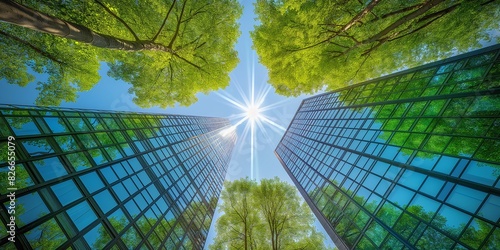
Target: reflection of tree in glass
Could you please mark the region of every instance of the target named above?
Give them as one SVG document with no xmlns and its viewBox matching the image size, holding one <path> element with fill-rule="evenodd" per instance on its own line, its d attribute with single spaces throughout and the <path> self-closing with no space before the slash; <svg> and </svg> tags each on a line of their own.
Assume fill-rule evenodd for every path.
<svg viewBox="0 0 500 250">
<path fill-rule="evenodd" d="M 261 0 L 256 3 L 256 11 L 260 24 L 251 35 L 261 61 L 269 70 L 269 81 L 276 88 L 278 93 L 285 95 L 298 95 L 302 93 L 312 93 L 322 89 L 325 85 L 331 90 L 395 71 L 405 67 L 410 67 L 449 56 L 453 50 L 465 51 L 473 47 L 480 47 L 481 39 L 489 41 L 499 36 L 490 31 L 499 29 L 498 14 L 499 2 L 486 0 L 478 1 L 453 1 L 441 0 L 399 1 L 395 0 L 385 1 L 275 1 Z"/>
<path fill-rule="evenodd" d="M 188 105 L 197 100 L 196 93 L 212 91 L 226 86 L 229 82 L 228 73 L 235 67 L 238 60 L 233 47 L 239 33 L 236 21 L 241 14 L 241 8 L 236 1 L 170 1 L 166 4 L 161 1 L 131 1 L 120 4 L 105 0 L 101 1 L 71 1 L 55 2 L 21 1 L 28 8 L 9 1 L 1 2 L 2 20 L 19 25 L 25 24 L 30 30 L 6 23 L 0 24 L 0 43 L 2 47 L 0 58 L 9 63 L 0 73 L 0 78 L 6 78 L 10 83 L 24 86 L 35 79 L 29 71 L 49 74 L 48 80 L 37 83 L 40 94 L 35 103 L 41 105 L 58 105 L 63 101 L 76 101 L 77 91 L 88 91 L 99 81 L 99 61 L 108 62 L 110 76 L 133 84 L 129 92 L 136 94 L 134 100 L 140 106 L 171 106 L 177 103 Z M 45 20 L 41 22 L 32 16 Z M 68 34 L 69 26 L 73 31 Z M 68 38 L 64 39 L 55 36 L 60 36 Z"/>
<path fill-rule="evenodd" d="M 223 202 L 220 209 L 223 213 L 217 222 L 217 237 L 209 249 L 221 249 L 226 247 L 238 249 L 325 249 L 322 235 L 316 231 L 312 225 L 313 217 L 306 203 L 301 203 L 294 187 L 276 178 L 274 179 L 263 179 L 259 184 L 246 178 L 226 183 L 221 195 Z"/>
<path fill-rule="evenodd" d="M 449 249 L 453 243 L 451 239 L 445 235 L 428 226 L 424 222 L 431 222 L 434 227 L 455 237 L 459 235 L 461 230 L 465 225 L 461 225 L 454 227 L 447 225 L 447 219 L 434 211 L 426 211 L 422 205 L 411 205 L 406 207 L 406 209 L 401 209 L 387 202 L 376 212 L 376 217 L 404 239 L 408 240 L 412 244 L 422 249 Z M 364 228 L 371 218 L 367 213 L 359 208 L 359 204 L 363 204 L 363 207 L 370 212 L 374 212 L 379 204 L 375 202 L 367 202 L 366 198 L 358 195 L 353 195 L 352 191 L 341 188 L 341 191 L 337 191 L 332 185 L 326 185 L 325 187 L 311 191 L 310 195 L 318 208 L 325 217 L 331 224 L 338 235 L 343 238 L 345 243 L 351 248 L 360 235 L 360 229 Z M 461 241 L 471 247 L 476 248 L 488 235 L 492 228 L 492 225 L 479 219 L 474 219 L 470 226 L 466 229 L 461 237 Z M 367 229 L 366 234 L 369 238 L 379 246 L 383 241 L 387 233 L 383 228 L 373 221 Z M 402 248 L 403 244 L 391 236 L 382 246 L 385 249 L 397 249 Z M 370 249 L 374 247 L 371 243 L 365 240 L 360 240 L 355 248 L 364 249 Z M 499 235 L 492 235 L 488 244 L 494 244 L 492 240 L 497 239 Z M 347 196 L 351 197 L 358 205 L 355 205 Z M 421 232 L 425 233 L 419 238 Z M 398 205 L 404 206 L 407 204 L 399 204 Z"/>
</svg>

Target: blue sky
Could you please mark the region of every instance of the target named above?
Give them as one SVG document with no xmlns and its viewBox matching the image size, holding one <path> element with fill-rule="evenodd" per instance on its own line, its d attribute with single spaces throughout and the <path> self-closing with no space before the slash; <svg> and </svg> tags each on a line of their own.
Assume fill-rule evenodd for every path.
<svg viewBox="0 0 500 250">
<path fill-rule="evenodd" d="M 144 109 L 139 107 L 132 102 L 132 96 L 127 92 L 130 84 L 107 77 L 107 66 L 103 63 L 100 70 L 101 80 L 94 88 L 87 92 L 80 93 L 76 103 L 61 103 L 62 107 L 86 108 L 91 109 L 149 112 L 175 114 L 221 117 L 229 118 L 234 125 L 240 120 L 232 118 L 236 115 L 244 112 L 220 96 L 226 96 L 243 103 L 244 97 L 240 94 L 243 92 L 246 98 L 250 98 L 252 80 L 255 85 L 254 90 L 257 97 L 268 90 L 267 94 L 261 107 L 270 106 L 274 107 L 261 113 L 278 126 L 286 129 L 303 99 L 308 96 L 300 96 L 296 98 L 289 98 L 275 94 L 273 88 L 267 83 L 268 77 L 266 68 L 258 62 L 258 57 L 252 47 L 250 32 L 256 24 L 252 1 L 239 1 L 243 6 L 243 14 L 239 22 L 240 24 L 241 34 L 236 45 L 240 61 L 236 69 L 230 74 L 231 80 L 229 87 L 221 91 L 198 95 L 199 101 L 188 107 L 179 107 L 163 109 L 157 108 Z M 274 154 L 274 150 L 285 131 L 267 123 L 256 129 L 253 160 L 254 170 L 251 170 L 252 159 L 250 134 L 243 136 L 246 122 L 238 126 L 237 130 L 238 138 L 225 180 L 233 180 L 246 177 L 252 177 L 257 179 L 278 177 L 283 180 L 293 184 Z M 25 87 L 8 84 L 4 78 L 0 82 L 0 103 L 33 105 L 38 93 L 36 89 L 36 80 Z M 208 238 L 207 247 L 215 235 L 213 228 L 213 223 Z M 334 245 L 325 233 L 328 245 Z M 325 232 L 316 221 L 316 225 L 320 231 Z M 47 76 L 38 76 L 37 81 Z M 218 216 L 214 216 L 214 223 Z"/>
</svg>

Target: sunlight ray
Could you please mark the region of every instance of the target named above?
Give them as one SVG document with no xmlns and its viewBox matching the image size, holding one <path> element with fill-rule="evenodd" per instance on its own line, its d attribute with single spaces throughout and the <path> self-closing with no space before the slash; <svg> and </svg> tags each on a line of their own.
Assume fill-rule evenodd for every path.
<svg viewBox="0 0 500 250">
<path fill-rule="evenodd" d="M 285 130 L 287 129 L 282 126 L 278 124 L 263 116 L 260 118 L 264 120 L 268 123 L 279 129 L 284 132 L 287 131 Z"/>
<path fill-rule="evenodd" d="M 234 100 L 229 97 L 226 96 L 217 92 L 216 93 L 217 95 L 234 105 L 243 110 L 246 108 L 245 106 Z"/>
</svg>

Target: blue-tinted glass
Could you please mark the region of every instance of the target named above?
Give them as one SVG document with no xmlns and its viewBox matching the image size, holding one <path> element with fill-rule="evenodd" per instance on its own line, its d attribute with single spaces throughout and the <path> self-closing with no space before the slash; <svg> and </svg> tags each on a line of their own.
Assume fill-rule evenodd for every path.
<svg viewBox="0 0 500 250">
<path fill-rule="evenodd" d="M 117 194 L 118 198 L 122 201 L 129 197 L 129 195 L 125 189 L 123 185 L 124 184 L 119 183 L 113 186 L 114 193 L 115 192 Z"/>
<path fill-rule="evenodd" d="M 450 174 L 453 169 L 453 168 L 458 161 L 459 159 L 454 157 L 442 156 L 441 158 L 434 168 L 434 171 L 440 172 L 446 174 Z"/>
<path fill-rule="evenodd" d="M 104 187 L 104 185 L 101 179 L 97 174 L 96 172 L 89 172 L 91 173 L 81 176 L 80 177 L 81 182 L 82 181 L 89 192 L 89 193 L 93 193 L 95 191 Z"/>
<path fill-rule="evenodd" d="M 73 180 L 69 180 L 55 185 L 51 187 L 51 188 L 60 202 L 61 202 L 62 207 L 82 197 L 81 193 L 76 186 Z"/>
<path fill-rule="evenodd" d="M 102 224 L 98 224 L 97 226 L 92 229 L 86 234 L 84 236 L 85 241 L 87 242 L 92 249 L 103 249 L 106 245 L 111 239 L 108 232 L 107 232 Z"/>
<path fill-rule="evenodd" d="M 65 126 L 63 121 L 56 117 L 44 117 L 44 119 L 49 127 L 53 133 L 59 133 L 70 132 Z"/>
<path fill-rule="evenodd" d="M 132 180 L 131 178 L 127 178 L 127 179 L 123 181 L 123 183 L 126 188 L 128 192 L 128 193 L 132 195 L 133 194 L 138 190 L 136 186 Z"/>
<path fill-rule="evenodd" d="M 82 152 L 78 152 L 80 153 L 75 153 L 66 155 L 66 156 L 68 160 L 76 171 L 78 171 L 90 168 L 92 166 L 85 154 Z"/>
<path fill-rule="evenodd" d="M 451 204 L 466 210 L 474 214 L 486 196 L 486 193 L 459 185 L 456 185 L 454 189 L 450 194 L 447 200 L 447 202 Z"/>
<path fill-rule="evenodd" d="M 469 221 L 471 217 L 468 215 L 450 207 L 445 205 L 443 205 L 431 223 L 441 229 L 446 231 L 454 236 L 458 236 Z"/>
<path fill-rule="evenodd" d="M 96 202 L 102 210 L 105 214 L 118 204 L 116 202 L 108 190 L 103 190 L 103 191 L 93 196 Z"/>
<path fill-rule="evenodd" d="M 59 146 L 63 152 L 67 152 L 72 151 L 79 150 L 79 147 L 73 137 L 69 135 L 70 136 L 58 136 L 54 137 Z"/>
<path fill-rule="evenodd" d="M 421 210 L 415 210 L 412 208 L 421 207 L 426 216 L 424 218 L 425 220 L 429 220 L 432 215 L 436 212 L 440 205 L 440 203 L 436 201 L 419 194 L 416 194 L 414 198 L 411 203 L 411 208 L 408 208 L 409 211 L 413 213 L 417 216 L 421 216 L 423 215 L 419 212 L 415 212 Z"/>
<path fill-rule="evenodd" d="M 497 179 L 500 174 L 499 170 L 485 163 L 475 161 L 471 161 L 462 175 L 462 178 L 468 180 L 488 185 L 493 185 L 494 183 Z"/>
<path fill-rule="evenodd" d="M 117 176 L 111 168 L 112 167 L 107 167 L 100 170 L 103 175 L 108 183 L 112 183 L 118 180 Z"/>
<path fill-rule="evenodd" d="M 417 191 L 424 180 L 426 176 L 422 174 L 418 173 L 414 171 L 409 170 L 405 170 L 405 171 L 402 176 L 398 182 L 403 185 L 413 189 Z"/>
<path fill-rule="evenodd" d="M 108 219 L 113 226 L 117 232 L 121 232 L 125 227 L 125 226 L 129 224 L 129 221 L 121 209 L 119 208 L 112 214 L 108 217 Z"/>
<path fill-rule="evenodd" d="M 26 140 L 22 141 L 22 143 L 25 148 L 31 156 L 38 156 L 46 154 L 54 153 L 54 151 L 49 143 L 44 139 L 39 139 L 35 140 Z"/>
<path fill-rule="evenodd" d="M 40 133 L 39 129 L 37 127 L 30 117 L 6 117 L 6 119 L 9 124 L 11 128 L 17 136 L 30 135 L 39 135 Z"/>
<path fill-rule="evenodd" d="M 68 173 L 67 171 L 57 157 L 51 157 L 53 158 L 49 158 L 41 160 L 35 161 L 33 162 L 36 168 L 43 178 L 45 180 L 51 180 L 65 175 Z"/>
<path fill-rule="evenodd" d="M 420 191 L 430 195 L 432 196 L 436 196 L 440 190 L 444 183 L 444 181 L 431 177 L 427 177 L 426 181 L 424 183 L 420 189 Z"/>
<path fill-rule="evenodd" d="M 389 195 L 388 199 L 399 205 L 404 208 L 405 207 L 406 207 L 409 202 L 413 197 L 415 193 L 399 185 L 396 185 Z"/>
<path fill-rule="evenodd" d="M 500 219 L 500 196 L 495 196 L 497 195 L 490 194 L 490 195 L 484 204 L 479 211 L 479 215 L 491 221 L 496 222 Z"/>
<path fill-rule="evenodd" d="M 93 149 L 88 151 L 91 156 L 96 164 L 100 164 L 108 162 L 104 155 L 102 151 L 99 149 Z"/>
<path fill-rule="evenodd" d="M 55 219 L 51 219 L 46 222 L 25 233 L 25 236 L 28 241 L 30 245 L 33 249 L 46 249 L 48 242 L 51 249 L 55 249 L 66 241 L 67 239 L 60 227 L 57 223 Z"/>
<path fill-rule="evenodd" d="M 127 210 L 132 217 L 133 217 L 137 216 L 140 212 L 141 211 L 137 206 L 134 201 L 135 200 L 129 200 L 125 205 L 126 210 Z"/>
<path fill-rule="evenodd" d="M 22 207 L 23 209 L 22 213 L 16 214 L 16 218 L 19 222 L 19 224 L 24 225 L 34 221 L 39 218 L 49 213 L 49 211 L 45 204 L 38 193 L 35 192 L 16 198 L 16 207 Z M 10 207 L 8 202 L 4 204 L 6 208 Z"/>
<path fill-rule="evenodd" d="M 67 213 L 78 229 L 78 230 L 82 230 L 83 229 L 95 220 L 97 219 L 96 215 L 95 214 L 92 210 L 87 201 L 83 201 L 77 205 L 67 210 Z"/>
</svg>

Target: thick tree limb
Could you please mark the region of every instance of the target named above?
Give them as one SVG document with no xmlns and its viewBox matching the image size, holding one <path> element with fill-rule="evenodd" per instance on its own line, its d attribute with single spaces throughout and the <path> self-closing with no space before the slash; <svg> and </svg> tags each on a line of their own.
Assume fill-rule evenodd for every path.
<svg viewBox="0 0 500 250">
<path fill-rule="evenodd" d="M 132 41 L 98 33 L 84 26 L 57 18 L 37 11 L 9 0 L 0 0 L 0 20 L 33 30 L 89 44 L 98 47 L 110 49 L 136 51 L 145 50 L 162 51 L 170 53 L 175 53 L 171 48 L 149 41 Z"/>
</svg>

